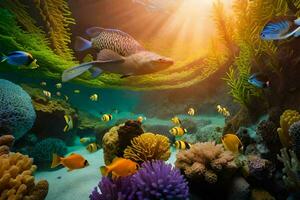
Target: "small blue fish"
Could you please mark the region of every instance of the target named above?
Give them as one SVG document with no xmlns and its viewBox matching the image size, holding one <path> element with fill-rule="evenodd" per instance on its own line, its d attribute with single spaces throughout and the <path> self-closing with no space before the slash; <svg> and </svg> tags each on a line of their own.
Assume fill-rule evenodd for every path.
<svg viewBox="0 0 300 200">
<path fill-rule="evenodd" d="M 270 87 L 270 82 L 267 76 L 264 75 L 259 73 L 255 73 L 249 77 L 248 82 L 258 88 L 266 88 Z"/>
<path fill-rule="evenodd" d="M 292 36 L 297 37 L 300 35 L 300 18 L 297 19 L 296 17 L 284 16 L 286 17 L 279 17 L 275 18 L 267 23 L 263 29 L 260 35 L 261 39 L 266 40 L 279 40 L 286 39 Z"/>
<path fill-rule="evenodd" d="M 12 51 L 14 52 L 10 52 L 7 56 L 4 56 L 0 57 L 0 63 L 5 62 L 9 63 L 8 64 L 21 67 L 21 66 L 30 68 L 31 69 L 35 69 L 39 67 L 40 66 L 36 63 L 37 61 L 37 60 L 33 58 L 33 56 L 29 53 L 22 51 Z"/>
</svg>

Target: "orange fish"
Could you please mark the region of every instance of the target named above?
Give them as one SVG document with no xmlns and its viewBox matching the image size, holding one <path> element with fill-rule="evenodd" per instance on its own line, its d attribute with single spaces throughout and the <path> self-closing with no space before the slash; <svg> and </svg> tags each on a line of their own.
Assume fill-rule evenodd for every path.
<svg viewBox="0 0 300 200">
<path fill-rule="evenodd" d="M 100 167 L 101 174 L 104 176 L 108 176 L 111 172 L 113 178 L 122 177 L 128 176 L 133 174 L 136 173 L 136 172 L 138 168 L 138 164 L 135 162 L 128 159 L 120 158 L 115 158 L 110 165 Z"/>
<path fill-rule="evenodd" d="M 221 139 L 225 149 L 230 151 L 235 154 L 239 153 L 239 151 L 243 149 L 243 146 L 240 140 L 237 135 L 233 134 L 227 134 L 225 135 L 221 138 Z"/>
<path fill-rule="evenodd" d="M 56 154 L 54 152 L 53 156 L 52 165 L 51 163 L 51 168 L 54 168 L 61 164 L 65 167 L 69 168 L 68 169 L 68 171 L 73 171 L 71 170 L 83 168 L 90 165 L 89 164 L 88 161 L 82 156 L 78 154 L 74 153 L 73 153 L 68 156 L 64 158 L 65 157 L 60 157 Z"/>
</svg>

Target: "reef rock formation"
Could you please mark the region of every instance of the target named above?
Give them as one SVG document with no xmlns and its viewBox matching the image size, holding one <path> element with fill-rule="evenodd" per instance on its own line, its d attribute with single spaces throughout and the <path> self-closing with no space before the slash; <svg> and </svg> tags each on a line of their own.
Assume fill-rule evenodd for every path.
<svg viewBox="0 0 300 200">
<path fill-rule="evenodd" d="M 238 168 L 234 161 L 234 155 L 229 151 L 225 151 L 221 145 L 217 144 L 217 145 L 213 142 L 207 142 L 203 143 L 197 143 L 193 145 L 189 150 L 184 150 L 180 151 L 177 155 L 177 159 L 175 163 L 175 166 L 183 171 L 188 178 L 195 179 L 201 179 L 209 183 L 215 183 L 218 181 L 218 177 L 224 175 L 228 175 L 230 174 Z"/>
<path fill-rule="evenodd" d="M 147 161 L 156 160 L 168 160 L 171 154 L 170 149 L 170 145 L 169 140 L 167 137 L 157 134 L 149 133 L 145 133 L 141 135 L 132 139 L 131 144 L 131 146 L 128 146 L 124 151 L 124 157 L 132 160 L 139 163 Z"/>
<path fill-rule="evenodd" d="M 25 133 L 31 129 L 35 121 L 36 115 L 32 103 L 30 96 L 19 86 L 9 81 L 0 78 L 0 117 L 1 115 L 0 122 L 0 132 L 8 132 L 14 135 L 15 138 L 18 139 L 22 137 Z"/>
<path fill-rule="evenodd" d="M 112 161 L 117 155 L 119 150 L 119 141 L 118 130 L 125 124 L 120 124 L 122 125 L 115 126 L 110 129 L 103 137 L 102 141 L 102 145 L 104 153 L 104 160 L 106 165 L 109 165 Z"/>
</svg>

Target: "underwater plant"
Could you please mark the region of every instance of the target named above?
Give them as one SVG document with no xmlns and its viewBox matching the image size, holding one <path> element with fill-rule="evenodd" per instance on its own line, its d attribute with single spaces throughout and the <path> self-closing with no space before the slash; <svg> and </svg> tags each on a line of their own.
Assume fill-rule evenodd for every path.
<svg viewBox="0 0 300 200">
<path fill-rule="evenodd" d="M 166 137 L 161 135 L 150 133 L 145 133 L 141 135 L 132 139 L 131 144 L 131 146 L 128 146 L 124 151 L 124 157 L 128 159 L 130 159 L 136 162 L 142 162 L 154 160 L 167 160 L 170 156 L 171 152 L 170 151 L 170 146 L 169 139 Z"/>
<path fill-rule="evenodd" d="M 36 118 L 36 114 L 31 101 L 31 97 L 19 86 L 7 80 L 0 79 L 0 117 L 1 115 L 0 122 L 0 131 L 11 133 L 17 139 L 21 138 L 25 133 L 31 129 L 34 123 Z"/>
<path fill-rule="evenodd" d="M 234 157 L 232 153 L 224 150 L 221 144 L 216 144 L 213 142 L 207 142 L 203 143 L 197 143 L 191 146 L 191 148 L 187 150 L 182 150 L 177 153 L 176 158 L 175 166 L 183 171 L 185 175 L 189 178 L 194 179 L 201 179 L 209 183 L 216 183 L 218 180 L 218 176 L 223 175 L 231 175 L 227 172 L 235 171 L 238 168 L 234 161 Z"/>
</svg>

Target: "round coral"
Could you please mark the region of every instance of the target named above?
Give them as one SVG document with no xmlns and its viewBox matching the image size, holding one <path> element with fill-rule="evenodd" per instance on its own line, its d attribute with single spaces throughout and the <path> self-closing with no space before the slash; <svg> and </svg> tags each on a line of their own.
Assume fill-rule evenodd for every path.
<svg viewBox="0 0 300 200">
<path fill-rule="evenodd" d="M 158 160 L 167 160 L 170 156 L 170 145 L 169 140 L 167 137 L 157 134 L 149 133 L 145 133 L 135 138 L 134 137 L 131 143 L 132 145 L 127 147 L 124 152 L 124 157 L 140 163 L 145 161 Z"/>
<path fill-rule="evenodd" d="M 35 111 L 32 104 L 31 97 L 19 86 L 9 81 L 0 78 L 0 127 L 1 131 L 6 132 L 13 134 L 16 139 L 20 138 L 27 132 L 31 129 L 34 123 L 36 116 Z"/>
<path fill-rule="evenodd" d="M 141 169 L 137 173 L 133 175 L 132 180 L 136 188 L 136 195 L 138 200 L 163 200 L 167 199 L 174 200 L 187 200 L 189 195 L 189 190 L 188 185 L 186 181 L 177 168 L 173 168 L 171 164 L 166 164 L 162 161 L 153 161 L 151 162 L 146 162 L 142 164 Z"/>
<path fill-rule="evenodd" d="M 292 140 L 293 147 L 295 152 L 299 159 L 300 157 L 300 121 L 296 122 L 290 126 L 289 130 L 289 134 Z"/>
</svg>

